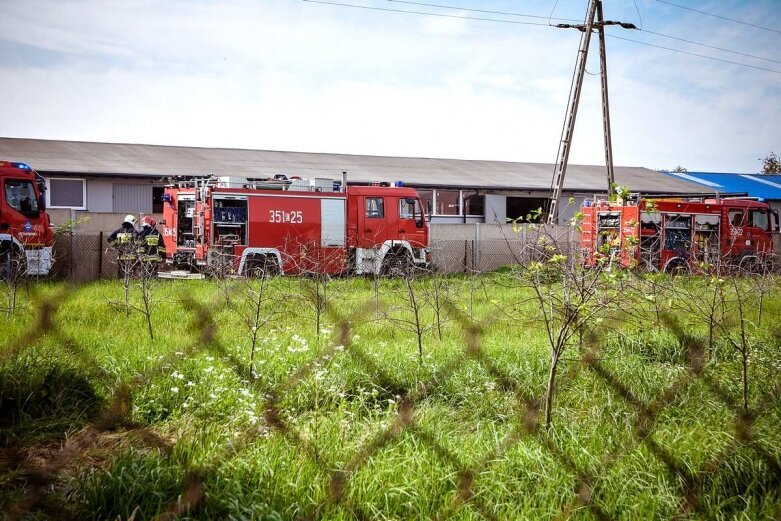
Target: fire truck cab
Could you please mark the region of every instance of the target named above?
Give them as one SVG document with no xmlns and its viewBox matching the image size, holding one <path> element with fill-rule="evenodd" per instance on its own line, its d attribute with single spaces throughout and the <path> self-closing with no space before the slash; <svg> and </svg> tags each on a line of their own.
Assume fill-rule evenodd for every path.
<svg viewBox="0 0 781 521">
<path fill-rule="evenodd" d="M 426 266 L 429 262 L 429 226 L 416 190 L 386 183 L 382 186 L 345 186 L 344 180 L 288 178 L 280 174 L 275 179 L 255 180 L 233 177 L 211 177 L 181 181 L 165 188 L 163 234 L 169 263 L 175 268 L 216 268 L 242 275 L 271 272 L 280 274 L 329 273 L 379 274 L 410 266 Z"/>
<path fill-rule="evenodd" d="M 45 210 L 45 201 L 44 197 L 45 181 L 25 163 L 17 162 L 0 161 L 0 184 L 3 192 L 0 198 L 0 277 L 7 277 L 14 273 L 30 275 L 48 275 L 52 265 L 53 232 L 50 225 L 49 217 Z"/>
<path fill-rule="evenodd" d="M 651 271 L 696 273 L 706 270 L 735 269 L 753 271 L 764 265 L 773 253 L 772 233 L 779 231 L 778 213 L 763 202 L 745 197 L 663 197 L 657 198 L 633 196 L 624 202 L 586 201 L 582 209 L 581 248 L 585 265 L 592 266 L 604 261 Z"/>
</svg>

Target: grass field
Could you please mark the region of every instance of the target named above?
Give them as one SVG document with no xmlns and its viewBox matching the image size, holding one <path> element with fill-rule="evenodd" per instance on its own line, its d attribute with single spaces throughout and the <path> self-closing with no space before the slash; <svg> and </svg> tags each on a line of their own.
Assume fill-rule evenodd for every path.
<svg viewBox="0 0 781 521">
<path fill-rule="evenodd" d="M 756 291 L 744 309 L 750 329 L 718 331 L 700 359 L 692 360 L 693 344 L 701 348 L 709 335 L 705 322 L 687 306 L 693 292 L 708 293 L 703 280 L 666 279 L 667 293 L 647 297 L 630 295 L 568 347 L 559 372 L 550 429 L 541 425 L 539 407 L 548 379 L 550 348 L 533 293 L 509 273 L 416 280 L 413 290 L 420 308 L 421 351 L 404 280 L 340 279 L 318 286 L 317 281 L 280 278 L 269 280 L 260 299 L 258 282 L 156 281 L 151 288 L 153 341 L 142 311 L 125 308 L 122 284 L 111 280 L 75 288 L 53 283 L 22 289 L 17 307 L 0 325 L 0 444 L 0 511 L 9 519 L 309 519 L 689 519 L 774 519 L 781 515 L 781 404 L 778 399 L 781 365 L 780 300 L 774 279 L 762 302 L 764 317 L 759 325 Z M 742 409 L 741 357 L 728 340 L 748 334 L 748 412 Z M 143 308 L 139 287 L 132 286 L 131 305 Z M 674 317 L 681 329 L 670 326 L 661 316 Z M 317 309 L 323 312 L 317 335 Z"/>
</svg>

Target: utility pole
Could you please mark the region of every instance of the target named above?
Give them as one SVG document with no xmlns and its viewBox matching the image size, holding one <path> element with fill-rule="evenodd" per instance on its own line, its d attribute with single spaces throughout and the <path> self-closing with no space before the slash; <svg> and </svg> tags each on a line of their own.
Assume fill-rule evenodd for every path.
<svg viewBox="0 0 781 521">
<path fill-rule="evenodd" d="M 612 193 L 615 183 L 610 118 L 608 88 L 607 72 L 606 49 L 602 1 L 597 2 L 597 21 L 600 49 L 600 71 L 602 104 L 603 128 L 608 184 L 608 193 Z"/>
<path fill-rule="evenodd" d="M 548 224 L 558 223 L 559 202 L 566 174 L 582 87 L 592 32 L 596 29 L 600 39 L 600 68 L 602 100 L 603 125 L 608 183 L 608 192 L 612 191 L 614 184 L 614 174 L 609 109 L 606 54 L 604 26 L 609 25 L 618 25 L 627 29 L 637 29 L 633 24 L 613 21 L 604 21 L 603 16 L 602 0 L 590 0 L 589 6 L 584 24 L 557 24 L 557 28 L 574 28 L 582 31 L 582 35 L 571 86 L 569 99 L 560 141 L 552 184 L 547 219 Z"/>
</svg>

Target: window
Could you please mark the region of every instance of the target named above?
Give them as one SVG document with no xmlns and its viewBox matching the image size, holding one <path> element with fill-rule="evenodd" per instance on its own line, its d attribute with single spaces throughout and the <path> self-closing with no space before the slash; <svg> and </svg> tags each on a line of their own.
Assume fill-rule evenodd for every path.
<svg viewBox="0 0 781 521">
<path fill-rule="evenodd" d="M 383 198 L 366 198 L 366 218 L 384 218 L 384 202 Z"/>
<path fill-rule="evenodd" d="M 156 186 L 152 188 L 152 213 L 163 213 L 163 203 L 164 187 L 158 187 Z"/>
<path fill-rule="evenodd" d="M 743 211 L 739 209 L 733 209 L 729 211 L 729 223 L 734 227 L 741 227 L 743 219 Z"/>
<path fill-rule="evenodd" d="M 464 192 L 463 194 L 464 214 L 468 216 L 480 216 L 484 215 L 484 196 L 476 192 Z"/>
<path fill-rule="evenodd" d="M 461 215 L 460 206 L 460 191 L 444 190 L 436 190 L 436 210 L 435 215 L 449 216 L 448 215 L 454 216 Z"/>
<path fill-rule="evenodd" d="M 426 215 L 430 216 L 433 214 L 434 198 L 434 190 L 417 190 L 421 201 L 425 209 Z"/>
<path fill-rule="evenodd" d="M 751 210 L 748 214 L 748 221 L 747 226 L 751 226 L 759 228 L 763 230 L 768 230 L 768 216 L 765 210 L 758 209 L 756 210 Z"/>
<path fill-rule="evenodd" d="M 400 206 L 399 212 L 400 218 L 405 219 L 412 219 L 419 218 L 421 214 L 419 201 L 416 199 L 408 198 L 404 198 L 399 200 Z"/>
<path fill-rule="evenodd" d="M 66 179 L 50 178 L 47 180 L 48 186 L 47 192 L 48 202 L 48 206 L 52 208 L 63 208 L 86 209 L 86 183 L 84 179 Z"/>
<path fill-rule="evenodd" d="M 5 196 L 7 204 L 18 211 L 27 216 L 34 216 L 38 214 L 39 210 L 38 203 L 32 182 L 26 180 L 6 179 L 5 184 Z"/>
</svg>

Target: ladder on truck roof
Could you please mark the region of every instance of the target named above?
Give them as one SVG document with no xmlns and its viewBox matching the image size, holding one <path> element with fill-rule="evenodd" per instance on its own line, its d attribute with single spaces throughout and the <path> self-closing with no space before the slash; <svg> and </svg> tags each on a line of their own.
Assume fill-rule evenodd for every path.
<svg viewBox="0 0 781 521">
<path fill-rule="evenodd" d="M 235 176 L 216 176 L 211 174 L 196 176 L 177 176 L 169 179 L 172 183 L 168 185 L 180 188 L 192 188 L 203 191 L 212 188 L 232 188 L 266 190 L 329 192 L 343 192 L 346 188 L 346 172 L 342 172 L 342 179 L 324 178 L 303 178 L 296 176 L 288 177 L 284 174 L 277 174 L 269 178 L 259 179 Z"/>
</svg>

